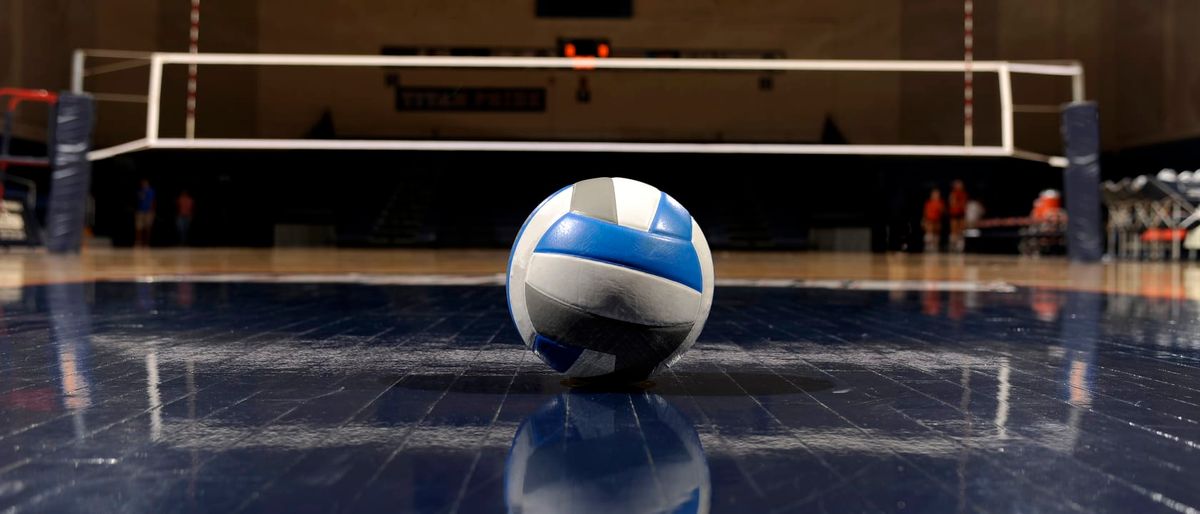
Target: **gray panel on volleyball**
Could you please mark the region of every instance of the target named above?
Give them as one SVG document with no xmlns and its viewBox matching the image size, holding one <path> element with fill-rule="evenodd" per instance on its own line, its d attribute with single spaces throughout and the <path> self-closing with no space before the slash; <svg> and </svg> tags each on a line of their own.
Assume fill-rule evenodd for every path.
<svg viewBox="0 0 1200 514">
<path fill-rule="evenodd" d="M 46 219 L 46 245 L 49 252 L 64 253 L 78 252 L 81 247 L 86 215 L 86 205 L 90 187 L 91 169 L 87 154 L 91 146 L 91 135 L 94 118 L 94 105 L 91 95 L 62 92 L 57 104 L 51 137 L 52 141 L 50 157 L 52 161 L 48 211 Z"/>
<path fill-rule="evenodd" d="M 1100 148 L 1098 111 L 1095 102 L 1076 102 L 1066 105 L 1062 117 L 1062 132 L 1068 165 L 1064 172 L 1064 192 L 1068 217 L 1067 236 L 1068 255 L 1071 260 L 1089 262 L 1100 260 L 1103 256 L 1100 175 Z"/>
</svg>

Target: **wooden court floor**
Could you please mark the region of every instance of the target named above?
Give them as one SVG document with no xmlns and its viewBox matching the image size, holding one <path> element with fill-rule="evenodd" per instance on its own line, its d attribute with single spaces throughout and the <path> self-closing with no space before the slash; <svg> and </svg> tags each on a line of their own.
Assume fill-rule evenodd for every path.
<svg viewBox="0 0 1200 514">
<path fill-rule="evenodd" d="M 624 512 L 1198 513 L 1200 494 L 1200 302 L 1139 295 L 1184 297 L 1196 291 L 1197 265 L 1105 264 L 1079 267 L 1060 259 L 800 253 L 718 253 L 718 284 L 743 285 L 746 278 L 804 287 L 720 287 L 699 342 L 673 367 L 634 388 L 575 388 L 526 348 L 510 317 L 502 282 L 506 251 L 227 250 L 92 250 L 78 256 L 0 253 L 0 512 Z M 1121 289 L 1137 295 L 1062 290 Z"/>
<path fill-rule="evenodd" d="M 717 279 L 873 280 L 908 281 L 1003 282 L 1018 286 L 1128 294 L 1153 297 L 1200 299 L 1200 263 L 1113 262 L 1087 265 L 1071 263 L 1064 258 L 1025 258 L 1014 256 L 784 252 L 715 252 Z M 40 251 L 0 253 L 0 286 L 7 287 L 62 282 L 135 279 L 162 276 L 251 273 L 255 274 L 474 275 L 501 275 L 506 268 L 507 250 L 356 249 L 312 248 L 282 249 L 217 249 L 156 248 L 152 249 L 89 249 L 77 256 L 53 256 Z"/>
</svg>

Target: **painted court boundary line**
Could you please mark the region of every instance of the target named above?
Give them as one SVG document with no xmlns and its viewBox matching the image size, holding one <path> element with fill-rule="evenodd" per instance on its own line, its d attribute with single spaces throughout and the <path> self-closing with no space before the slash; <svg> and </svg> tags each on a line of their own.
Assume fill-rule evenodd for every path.
<svg viewBox="0 0 1200 514">
<path fill-rule="evenodd" d="M 130 281 L 149 283 L 197 282 L 202 283 L 265 283 L 298 284 L 334 283 L 388 286 L 502 286 L 506 283 L 505 274 L 473 275 L 431 274 L 364 274 L 352 273 L 330 274 L 279 274 L 257 273 L 232 273 L 224 274 L 147 275 L 128 280 L 116 279 L 104 279 L 109 282 Z M 1002 281 L 941 281 L 919 280 L 816 280 L 794 279 L 716 279 L 716 286 L 730 287 L 791 288 L 872 291 L 930 291 L 1011 293 L 1017 290 L 1016 286 Z"/>
</svg>

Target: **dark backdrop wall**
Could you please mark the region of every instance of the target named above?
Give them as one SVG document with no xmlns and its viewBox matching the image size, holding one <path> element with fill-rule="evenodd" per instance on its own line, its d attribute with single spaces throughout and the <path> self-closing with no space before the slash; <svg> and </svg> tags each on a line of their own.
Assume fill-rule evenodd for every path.
<svg viewBox="0 0 1200 514">
<path fill-rule="evenodd" d="M 1024 214 L 1037 190 L 1060 185 L 1058 170 L 1011 160 L 920 160 L 860 158 L 442 154 L 192 153 L 153 152 L 99 163 L 95 182 L 98 232 L 128 241 L 134 184 L 139 176 L 152 177 L 168 212 L 177 188 L 190 187 L 198 200 L 198 240 L 210 244 L 273 244 L 279 224 L 334 227 L 331 237 L 343 244 L 501 245 L 540 196 L 580 177 L 617 174 L 646 179 L 681 197 L 709 227 L 718 245 L 788 247 L 809 245 L 814 228 L 870 228 L 874 248 L 888 247 L 907 237 L 928 188 L 961 176 L 994 214 Z M 821 74 L 736 75 L 573 72 L 447 72 L 368 69 L 339 71 L 203 67 L 200 79 L 199 135 L 229 137 L 422 137 L 960 144 L 962 112 L 960 76 Z M 533 0 L 461 1 L 207 1 L 203 5 L 201 47 L 206 52 L 292 52 L 374 54 L 387 51 L 553 52 L 558 38 L 606 38 L 617 55 L 644 55 L 648 49 L 736 57 L 960 59 L 962 55 L 962 5 L 952 0 L 812 1 L 635 0 L 630 19 L 538 18 Z M 1200 4 L 1183 0 L 976 0 L 977 59 L 1082 59 L 1090 96 L 1101 104 L 1107 173 L 1145 172 L 1136 149 L 1169 141 L 1178 168 L 1194 168 L 1190 141 L 1200 132 L 1200 52 L 1187 29 L 1200 23 Z M 80 47 L 184 51 L 187 45 L 188 2 L 176 0 L 0 0 L 0 84 L 57 89 L 67 86 L 70 50 Z M 534 113 L 397 111 L 396 86 L 533 88 L 546 91 L 545 110 Z M 145 108 L 130 104 L 101 105 L 96 144 L 107 145 L 139 137 Z M 1018 145 L 1046 152 L 1059 151 L 1057 117 L 1030 113 L 1017 118 Z M 183 133 L 184 70 L 181 66 L 165 75 L 163 135 Z M 977 142 L 998 142 L 998 112 L 993 78 L 978 77 Z M 1017 82 L 1018 102 L 1053 104 L 1067 98 L 1066 80 Z M 91 79 L 91 90 L 136 93 L 145 90 L 145 70 L 132 70 Z M 21 116 L 19 133 L 35 140 L 45 123 L 35 113 Z M 170 218 L 164 211 L 158 242 L 170 243 Z M 580 78 L 587 80 L 590 101 L 579 102 Z"/>
<path fill-rule="evenodd" d="M 872 249 L 920 249 L 919 214 L 930 187 L 948 188 L 952 179 L 963 178 L 974 196 L 985 203 L 992 216 L 1025 216 L 1039 190 L 1061 184 L 1059 171 L 1037 163 L 999 159 L 919 159 L 855 157 L 469 153 L 193 152 L 183 156 L 169 152 L 149 152 L 107 161 L 98 172 L 108 177 L 96 191 L 98 197 L 120 199 L 101 212 L 97 231 L 112 235 L 118 243 L 131 243 L 134 194 L 139 177 L 148 177 L 156 185 L 161 203 L 158 244 L 173 244 L 171 199 L 184 187 L 197 199 L 195 243 L 211 245 L 272 245 L 279 229 L 286 226 L 326 227 L 334 243 L 347 246 L 507 247 L 524 219 L 542 199 L 565 185 L 594 176 L 623 176 L 651 183 L 679 199 L 699 220 L 714 248 L 808 249 L 828 244 L 813 238 L 833 228 L 865 234 L 863 244 Z"/>
</svg>

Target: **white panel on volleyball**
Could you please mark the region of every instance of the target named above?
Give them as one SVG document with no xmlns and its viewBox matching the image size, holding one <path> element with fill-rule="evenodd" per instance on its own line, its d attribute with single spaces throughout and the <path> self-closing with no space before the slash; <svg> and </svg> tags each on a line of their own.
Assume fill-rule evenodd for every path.
<svg viewBox="0 0 1200 514">
<path fill-rule="evenodd" d="M 532 213 L 518 238 L 511 255 L 508 295 L 514 321 L 526 346 L 532 344 L 535 331 L 525 306 L 526 305 L 524 284 L 532 261 L 533 252 L 538 242 L 553 223 L 570 211 L 573 187 L 567 187 L 547 200 Z M 517 287 L 510 286 L 517 283 Z"/>
<path fill-rule="evenodd" d="M 661 192 L 656 188 L 644 183 L 624 178 L 614 177 L 612 181 L 616 198 L 621 199 L 616 204 L 618 224 L 644 231 L 648 231 L 655 215 L 661 198 Z"/>
<path fill-rule="evenodd" d="M 528 285 L 552 298 L 590 313 L 612 319 L 648 326 L 674 326 L 694 323 L 701 304 L 701 292 L 670 280 L 630 268 L 563 254 L 533 254 L 530 269 L 525 278 Z"/>
<path fill-rule="evenodd" d="M 664 360 L 663 365 L 669 367 L 675 364 L 686 351 L 694 344 L 704 327 L 713 301 L 715 278 L 711 251 L 706 239 L 698 223 L 693 218 L 692 223 L 692 243 L 696 251 L 701 267 L 703 290 L 701 294 L 702 301 L 695 319 L 697 320 L 680 346 L 668 358 Z"/>
</svg>

